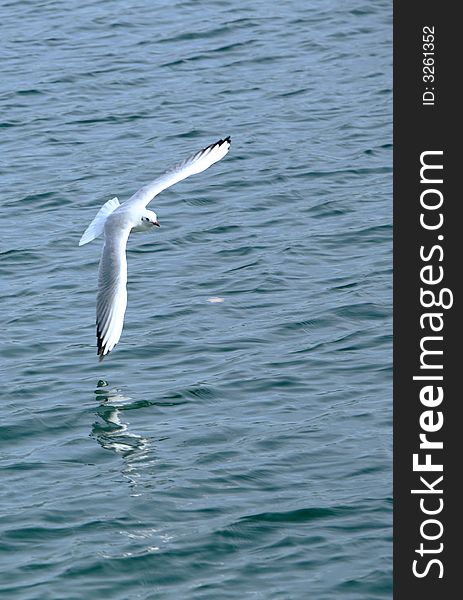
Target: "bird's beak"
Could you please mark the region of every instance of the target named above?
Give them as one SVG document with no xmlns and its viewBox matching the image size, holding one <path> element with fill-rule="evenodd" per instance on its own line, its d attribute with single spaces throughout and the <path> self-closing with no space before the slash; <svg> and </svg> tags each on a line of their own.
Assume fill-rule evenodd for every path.
<svg viewBox="0 0 463 600">
<path fill-rule="evenodd" d="M 156 220 L 157 221 L 153 221 L 153 225 L 159 227 L 160 227 L 160 223 Z"/>
</svg>

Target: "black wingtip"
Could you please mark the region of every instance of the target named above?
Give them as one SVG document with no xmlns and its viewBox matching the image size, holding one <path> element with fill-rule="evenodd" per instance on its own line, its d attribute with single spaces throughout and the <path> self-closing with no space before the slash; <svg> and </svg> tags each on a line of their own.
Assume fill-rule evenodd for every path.
<svg viewBox="0 0 463 600">
<path fill-rule="evenodd" d="M 103 338 L 100 331 L 98 327 L 97 328 L 97 335 L 96 333 L 97 341 L 97 354 L 99 357 L 99 362 L 101 362 L 104 358 L 105 357 L 103 345 Z"/>
<path fill-rule="evenodd" d="M 226 143 L 231 144 L 231 137 L 229 136 L 225 137 L 227 138 L 219 139 L 215 144 L 211 144 L 210 148 L 217 146 L 219 146 L 219 147 Z"/>
<path fill-rule="evenodd" d="M 205 153 L 212 150 L 212 149 L 220 147 L 227 142 L 230 146 L 231 144 L 231 136 L 227 136 L 226 138 L 222 139 L 220 139 L 216 142 L 211 144 L 202 150 L 196 153 L 192 158 L 192 160 L 194 160 L 198 158 Z"/>
<path fill-rule="evenodd" d="M 103 347 L 101 347 L 99 346 L 97 350 L 97 355 L 99 358 L 99 362 L 102 362 L 105 357 L 109 354 L 109 352 L 105 354 L 104 351 Z"/>
</svg>

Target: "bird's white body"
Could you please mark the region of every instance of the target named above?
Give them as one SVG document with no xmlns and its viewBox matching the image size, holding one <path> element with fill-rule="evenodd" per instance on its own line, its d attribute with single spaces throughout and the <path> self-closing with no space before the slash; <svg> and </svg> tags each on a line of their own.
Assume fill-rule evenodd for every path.
<svg viewBox="0 0 463 600">
<path fill-rule="evenodd" d="M 100 360 L 111 351 L 118 342 L 122 332 L 125 312 L 127 304 L 127 271 L 126 248 L 127 240 L 131 232 L 146 231 L 159 226 L 156 213 L 146 209 L 147 204 L 164 189 L 192 175 L 203 171 L 226 155 L 230 147 L 231 141 L 229 137 L 199 151 L 174 167 L 157 179 L 138 190 L 131 198 L 120 204 L 117 198 L 110 199 L 99 211 L 82 236 L 79 246 L 87 243 L 104 233 L 104 244 L 99 269 L 96 319 L 98 350 Z"/>
</svg>

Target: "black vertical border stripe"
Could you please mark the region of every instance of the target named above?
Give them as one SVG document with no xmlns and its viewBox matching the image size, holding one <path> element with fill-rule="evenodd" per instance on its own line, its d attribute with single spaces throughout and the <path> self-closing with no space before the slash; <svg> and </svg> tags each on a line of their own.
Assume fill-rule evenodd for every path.
<svg viewBox="0 0 463 600">
<path fill-rule="evenodd" d="M 463 529 L 462 471 L 463 451 L 463 395 L 460 390 L 459 373 L 463 373 L 461 280 L 463 276 L 463 220 L 460 215 L 463 197 L 459 184 L 462 172 L 463 105 L 459 92 L 463 71 L 461 67 L 462 22 L 457 17 L 458 3 L 430 1 L 409 2 L 396 0 L 394 4 L 394 182 L 394 483 L 394 599 L 399 600 L 453 599 L 461 596 L 463 569 L 461 564 Z M 427 434 L 428 439 L 443 442 L 443 448 L 430 451 L 420 450 L 420 416 L 429 409 L 420 402 L 420 390 L 433 382 L 414 381 L 413 375 L 443 375 L 443 381 L 433 383 L 444 388 L 443 403 L 433 408 L 436 423 L 440 410 L 445 422 L 440 430 Z M 420 342 L 425 335 L 430 335 L 429 328 L 421 329 L 420 316 L 427 312 L 442 312 L 443 330 L 434 334 L 443 336 L 442 343 L 434 342 L 434 349 L 443 349 L 443 354 L 433 356 L 434 363 L 444 365 L 442 370 L 420 369 Z M 442 208 L 426 215 L 436 218 L 441 211 L 445 222 L 438 231 L 425 230 L 420 224 L 420 196 L 425 188 L 439 188 L 444 197 Z M 442 186 L 420 183 L 421 152 L 443 150 L 442 158 L 432 157 L 427 162 L 443 163 Z M 438 292 L 443 288 L 451 289 L 453 296 L 453 307 L 446 309 L 436 307 L 425 309 L 420 302 L 420 287 Z M 434 28 L 434 82 L 423 80 L 423 30 L 425 26 Z M 419 452 L 421 464 L 429 452 L 432 456 L 432 462 L 443 465 L 443 472 L 413 472 L 412 456 Z M 421 268 L 432 263 L 435 275 L 441 265 L 444 275 L 440 284 L 424 285 L 420 275 Z M 422 475 L 432 484 L 442 474 L 444 480 L 433 489 L 442 489 L 442 494 L 412 494 L 411 489 L 427 489 L 419 480 Z M 426 87 L 435 89 L 434 106 L 423 106 L 422 97 Z M 426 257 L 433 245 L 442 246 L 443 256 L 437 249 L 427 263 L 420 256 L 420 247 L 424 246 Z M 442 523 L 443 534 L 434 540 L 423 539 L 422 530 L 428 537 L 439 536 L 439 524 L 424 521 L 434 518 Z M 437 510 L 443 500 L 443 508 L 437 515 L 424 514 L 420 506 L 421 497 L 427 510 Z M 413 560 L 418 560 L 417 571 L 426 575 L 418 578 L 413 572 Z M 422 556 L 416 552 L 422 542 L 426 551 Z M 427 565 L 434 558 L 442 562 L 443 572 L 438 563 Z"/>
</svg>

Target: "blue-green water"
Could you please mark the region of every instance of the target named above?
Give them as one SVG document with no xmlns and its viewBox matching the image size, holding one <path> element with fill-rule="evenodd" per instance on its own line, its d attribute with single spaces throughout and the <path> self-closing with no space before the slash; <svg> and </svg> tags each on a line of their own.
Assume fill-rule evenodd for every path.
<svg viewBox="0 0 463 600">
<path fill-rule="evenodd" d="M 383 599 L 391 597 L 391 7 L 390 1 L 147 1 L 29 1 L 1 3 L 0 187 L 2 334 L 0 352 L 1 432 L 0 596 L 13 600 L 142 599 Z M 80 236 L 101 205 L 116 194 L 123 200 L 179 159 L 227 134 L 234 140 L 229 155 L 210 169 L 163 192 L 153 204 L 163 228 L 129 239 L 129 300 L 122 340 L 106 361 L 97 362 L 94 323 L 97 272 L 101 239 L 79 249 Z"/>
</svg>

